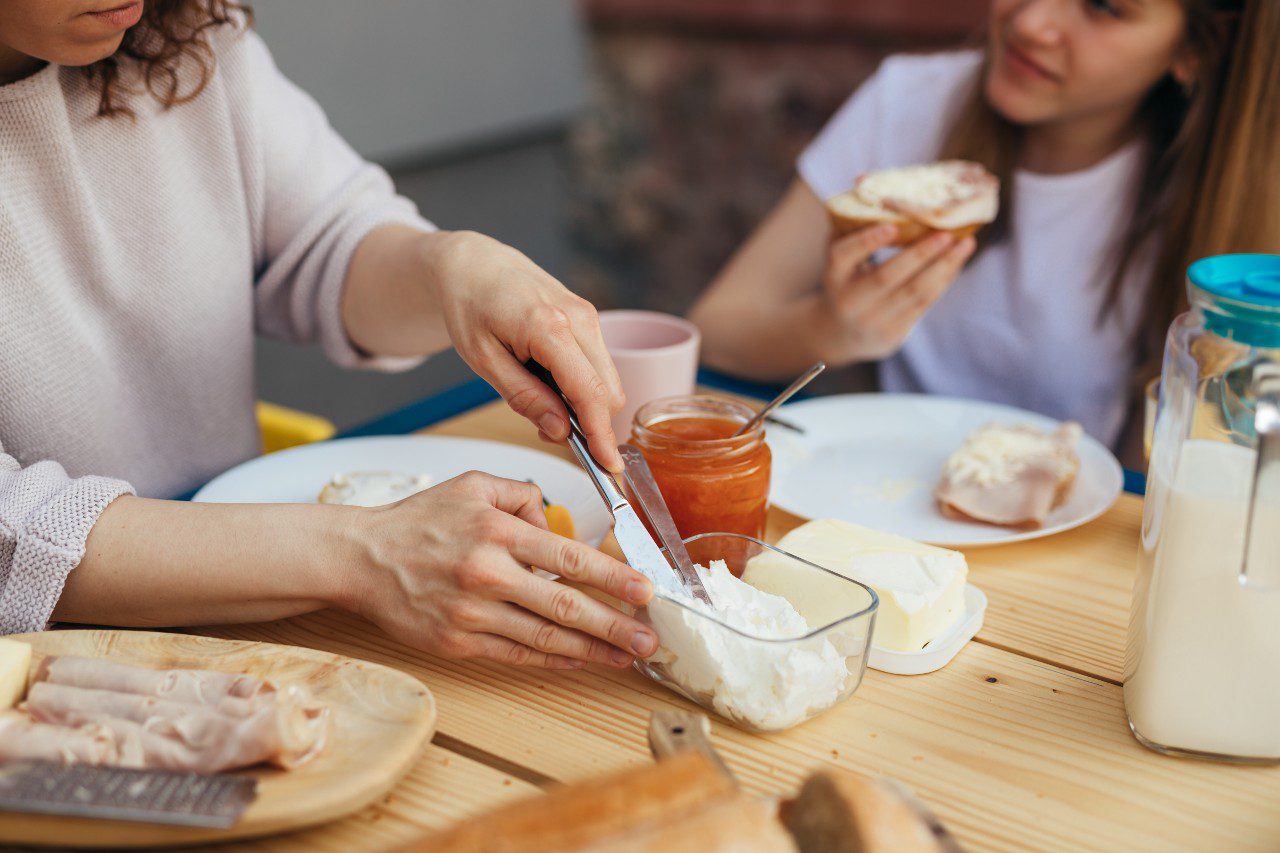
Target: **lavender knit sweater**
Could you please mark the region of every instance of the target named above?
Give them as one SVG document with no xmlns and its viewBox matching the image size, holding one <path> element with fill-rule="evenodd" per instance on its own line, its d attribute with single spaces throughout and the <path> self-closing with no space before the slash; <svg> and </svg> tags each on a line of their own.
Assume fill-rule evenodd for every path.
<svg viewBox="0 0 1280 853">
<path fill-rule="evenodd" d="M 330 128 L 317 104 L 281 76 L 258 36 L 225 28 L 213 37 L 218 67 L 207 89 L 192 102 L 166 111 L 141 95 L 131 100 L 137 119 L 96 117 L 98 94 L 80 70 L 51 66 L 20 82 L 0 87 L 0 508 L 0 633 L 44 629 L 67 577 L 84 555 L 86 537 L 105 506 L 125 492 L 164 497 L 180 494 L 260 451 L 254 416 L 254 332 L 293 342 L 319 342 L 333 361 L 345 366 L 392 370 L 413 365 L 413 360 L 365 358 L 350 345 L 338 309 L 346 268 L 355 246 L 376 225 L 395 221 L 430 228 L 408 201 L 396 196 L 385 172 L 361 160 Z"/>
</svg>

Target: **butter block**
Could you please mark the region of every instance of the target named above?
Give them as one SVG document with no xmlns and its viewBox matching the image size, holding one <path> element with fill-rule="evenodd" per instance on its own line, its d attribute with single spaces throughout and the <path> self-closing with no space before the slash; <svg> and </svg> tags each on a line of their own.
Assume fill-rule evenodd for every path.
<svg viewBox="0 0 1280 853">
<path fill-rule="evenodd" d="M 0 710 L 10 710 L 25 695 L 32 654 L 31 645 L 6 638 L 0 638 Z"/>
<path fill-rule="evenodd" d="M 967 578 L 967 565 L 963 554 L 835 519 L 819 519 L 807 523 L 787 534 L 777 543 L 780 549 L 871 587 L 880 598 L 872 643 L 880 648 L 896 651 L 918 651 L 935 638 L 945 635 L 964 615 L 964 591 Z"/>
</svg>

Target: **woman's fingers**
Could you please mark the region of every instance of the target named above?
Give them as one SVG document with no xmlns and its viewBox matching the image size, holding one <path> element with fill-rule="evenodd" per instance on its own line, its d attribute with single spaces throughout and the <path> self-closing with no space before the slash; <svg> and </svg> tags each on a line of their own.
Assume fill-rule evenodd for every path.
<svg viewBox="0 0 1280 853">
<path fill-rule="evenodd" d="M 620 376 L 614 362 L 607 349 L 600 324 L 598 312 L 590 302 L 575 296 L 570 306 L 569 311 L 573 334 L 584 354 L 606 386 L 609 397 L 608 402 L 611 412 L 618 412 L 625 404 L 625 397 Z"/>
<path fill-rule="evenodd" d="M 634 654 L 623 651 L 610 644 L 575 629 L 565 627 L 516 605 L 504 603 L 494 610 L 492 627 L 486 628 L 487 632 L 507 637 L 518 643 L 548 654 L 622 668 L 634 662 Z"/>
<path fill-rule="evenodd" d="M 583 543 L 547 532 L 522 527 L 514 531 L 510 544 L 510 554 L 523 564 L 537 567 L 608 594 L 620 600 L 640 607 L 652 600 L 653 588 L 649 579 L 631 567 Z"/>
<path fill-rule="evenodd" d="M 549 370 L 574 410 L 594 458 L 611 471 L 622 472 L 623 466 L 611 425 L 613 395 L 580 346 L 565 312 L 556 309 L 547 318 L 542 328 L 542 334 L 531 342 L 531 355 Z M 548 435 L 556 436 L 560 434 L 539 424 Z"/>
<path fill-rule="evenodd" d="M 560 625 L 576 629 L 600 639 L 625 652 L 643 657 L 651 654 L 657 649 L 657 639 L 653 631 L 638 620 L 568 585 L 547 580 L 530 572 L 513 579 L 513 588 L 505 590 L 507 599 Z M 636 605 L 646 604 L 652 597 L 652 584 L 632 568 L 582 543 L 526 527 L 515 535 L 511 545 L 511 555 L 522 563 L 544 569 Z"/>
<path fill-rule="evenodd" d="M 538 667 L 547 669 L 566 670 L 580 669 L 585 665 L 585 661 L 554 654 L 547 653 L 517 642 L 507 637 L 481 633 L 470 635 L 467 641 L 468 649 L 468 656 L 484 658 L 498 662 L 512 665 Z"/>
<path fill-rule="evenodd" d="M 652 630 L 637 620 L 569 585 L 545 579 L 530 572 L 521 577 L 509 597 L 512 602 L 559 625 L 575 629 L 598 639 L 627 654 L 643 657 L 651 655 L 657 650 L 658 640 Z"/>
<path fill-rule="evenodd" d="M 567 411 L 559 397 L 548 387 L 531 374 L 510 352 L 495 339 L 481 348 L 479 364 L 473 365 L 479 374 L 496 389 L 511 409 L 534 424 L 539 430 L 558 442 L 563 442 L 569 435 Z"/>
<path fill-rule="evenodd" d="M 454 478 L 462 488 L 506 514 L 514 516 L 542 531 L 548 531 L 540 488 L 532 483 L 521 482 L 476 471 L 471 471 Z"/>
<path fill-rule="evenodd" d="M 888 293 L 900 287 L 948 251 L 955 241 L 953 235 L 948 232 L 935 232 L 913 243 L 895 256 L 880 264 L 872 271 L 860 277 L 858 287 L 852 289 L 839 300 L 840 307 L 847 310 L 855 302 L 867 303 L 880 300 Z"/>
<path fill-rule="evenodd" d="M 897 227 L 891 224 L 881 224 L 863 228 L 832 241 L 829 248 L 828 273 L 825 279 L 828 287 L 838 291 L 855 276 L 860 266 L 869 260 L 875 252 L 888 246 L 897 235 Z"/>
<path fill-rule="evenodd" d="M 884 311 L 885 323 L 892 325 L 907 324 L 908 328 L 916 323 L 947 290 L 965 263 L 972 255 L 976 247 L 976 240 L 970 235 L 959 241 L 902 286 L 885 294 L 876 310 Z"/>
</svg>

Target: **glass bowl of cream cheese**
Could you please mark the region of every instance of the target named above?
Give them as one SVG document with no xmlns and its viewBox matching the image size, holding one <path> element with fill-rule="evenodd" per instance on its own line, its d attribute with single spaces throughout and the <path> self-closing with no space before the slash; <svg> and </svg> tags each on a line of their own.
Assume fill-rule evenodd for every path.
<svg viewBox="0 0 1280 853">
<path fill-rule="evenodd" d="M 773 732 L 791 728 L 842 702 L 858 689 L 865 672 L 878 601 L 872 588 L 794 556 L 749 536 L 710 532 L 684 540 L 714 606 L 691 597 L 659 595 L 635 614 L 654 629 L 661 644 L 654 656 L 636 661 L 636 668 L 651 679 L 748 731 Z"/>
</svg>

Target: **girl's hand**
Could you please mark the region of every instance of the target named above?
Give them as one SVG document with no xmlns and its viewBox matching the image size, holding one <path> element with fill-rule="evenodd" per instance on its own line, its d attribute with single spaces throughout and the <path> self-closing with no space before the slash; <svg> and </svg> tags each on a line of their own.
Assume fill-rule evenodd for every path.
<svg viewBox="0 0 1280 853">
<path fill-rule="evenodd" d="M 882 359 L 897 351 L 915 324 L 946 291 L 977 245 L 972 236 L 957 240 L 947 232 L 933 232 L 910 245 L 894 257 L 878 265 L 871 262 L 872 255 L 892 242 L 897 228 L 888 224 L 867 227 L 831 242 L 823 277 L 823 298 L 819 304 L 818 321 L 825 334 L 828 363 L 839 364 Z"/>
<path fill-rule="evenodd" d="M 534 575 L 529 567 L 538 567 L 635 605 L 645 605 L 652 597 L 652 584 L 637 571 L 584 544 L 552 534 L 546 528 L 538 487 L 472 471 L 387 507 L 370 510 L 363 534 L 369 569 L 351 607 L 401 641 L 436 654 L 457 658 L 485 658 L 512 664 L 573 670 L 591 661 L 621 668 L 657 650 L 658 641 L 652 630 L 635 619 L 573 587 Z"/>
<path fill-rule="evenodd" d="M 517 250 L 482 235 L 464 231 L 439 235 L 432 259 L 437 268 L 430 279 L 436 283 L 436 298 L 453 344 L 464 360 L 497 389 L 512 409 L 535 424 L 545 437 L 561 442 L 569 436 L 567 413 L 561 399 L 521 366 L 531 357 L 549 369 L 573 406 L 596 460 L 617 473 L 624 469 L 609 420 L 625 403 L 619 376 L 606 349 L 594 306 L 571 292 Z"/>
</svg>

